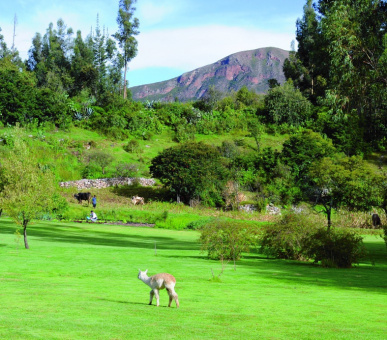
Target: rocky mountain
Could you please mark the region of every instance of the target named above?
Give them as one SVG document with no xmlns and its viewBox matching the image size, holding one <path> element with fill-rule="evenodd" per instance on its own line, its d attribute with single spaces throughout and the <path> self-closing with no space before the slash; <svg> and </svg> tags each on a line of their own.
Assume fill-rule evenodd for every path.
<svg viewBox="0 0 387 340">
<path fill-rule="evenodd" d="M 265 93 L 268 89 L 268 85 L 267 80 L 273 78 L 282 84 L 285 80 L 283 72 L 283 64 L 285 59 L 288 58 L 289 52 L 278 48 L 269 47 L 235 53 L 220 60 L 214 63 L 183 74 L 179 77 L 164 81 L 130 88 L 134 100 L 151 100 L 172 101 L 176 98 L 180 101 L 185 101 L 199 99 L 207 90 L 211 85 L 223 93 L 229 93 L 233 91 L 237 91 L 244 86 L 259 93 Z"/>
</svg>

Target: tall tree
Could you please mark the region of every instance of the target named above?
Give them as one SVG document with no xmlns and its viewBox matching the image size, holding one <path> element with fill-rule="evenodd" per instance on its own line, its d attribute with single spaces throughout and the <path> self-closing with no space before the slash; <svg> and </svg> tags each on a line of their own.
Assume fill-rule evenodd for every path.
<svg viewBox="0 0 387 340">
<path fill-rule="evenodd" d="M 73 54 L 71 58 L 71 74 L 74 79 L 73 94 L 75 95 L 80 93 L 84 89 L 89 89 L 90 93 L 95 95 L 97 91 L 98 71 L 94 63 L 94 55 L 92 46 L 88 45 L 88 40 L 83 41 L 81 31 L 77 31 L 76 37 L 74 41 L 74 45 Z"/>
<path fill-rule="evenodd" d="M 137 1 L 135 0 L 120 0 L 119 6 L 119 10 L 117 20 L 118 26 L 118 30 L 113 36 L 118 42 L 119 46 L 121 49 L 121 55 L 123 60 L 124 66 L 124 73 L 123 96 L 125 100 L 127 97 L 127 84 L 126 80 L 128 63 L 137 55 L 137 41 L 135 36 L 139 34 L 139 20 L 134 17 L 134 12 L 136 8 L 132 5 Z"/>
<path fill-rule="evenodd" d="M 38 218 L 42 213 L 49 212 L 53 207 L 53 196 L 55 192 L 55 187 L 54 176 L 51 171 L 40 165 L 32 152 L 20 138 L 16 138 L 13 150 L 11 150 L 9 155 L 2 155 L 0 170 L 0 205 L 9 216 L 19 225 L 23 228 L 24 242 L 26 249 L 30 249 L 27 238 L 27 227 L 33 220 Z"/>
<path fill-rule="evenodd" d="M 342 0 L 333 2 L 322 1 L 325 16 L 321 20 L 322 31 L 326 39 L 331 62 L 329 67 L 330 75 L 330 81 L 328 87 L 333 98 L 338 97 L 346 99 L 345 104 L 340 113 L 352 117 L 358 121 L 358 129 L 354 133 L 362 136 L 367 142 L 384 141 L 387 136 L 387 111 L 386 107 L 387 97 L 387 72 L 386 44 L 383 43 L 387 35 L 387 5 L 386 1 L 374 0 Z"/>
<path fill-rule="evenodd" d="M 16 65 L 20 68 L 23 68 L 24 66 L 20 57 L 18 51 L 14 46 L 10 49 L 8 48 L 3 36 L 1 33 L 2 30 L 0 26 L 0 60 L 6 58 L 10 59 L 11 62 Z"/>
<path fill-rule="evenodd" d="M 291 51 L 289 58 L 285 60 L 284 67 L 285 77 L 292 79 L 295 85 L 302 91 L 304 95 L 315 101 L 317 97 L 323 95 L 328 75 L 328 71 L 327 64 L 329 64 L 329 59 L 325 47 L 324 37 L 321 33 L 318 16 L 313 6 L 313 0 L 307 0 L 303 9 L 304 13 L 302 19 L 298 19 L 296 23 L 296 37 L 298 44 L 298 48 L 297 52 Z"/>
</svg>

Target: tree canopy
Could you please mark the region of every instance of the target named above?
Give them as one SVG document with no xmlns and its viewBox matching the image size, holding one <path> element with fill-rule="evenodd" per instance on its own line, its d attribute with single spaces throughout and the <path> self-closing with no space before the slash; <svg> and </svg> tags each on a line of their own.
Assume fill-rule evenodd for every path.
<svg viewBox="0 0 387 340">
<path fill-rule="evenodd" d="M 227 174 L 225 167 L 222 164 L 220 154 L 217 149 L 212 146 L 199 142 L 188 142 L 178 146 L 166 149 L 163 151 L 151 161 L 150 171 L 154 177 L 158 179 L 175 193 L 182 201 L 187 202 L 192 199 L 198 198 L 211 205 L 221 205 L 222 199 L 221 194 L 222 182 L 226 180 Z"/>
<path fill-rule="evenodd" d="M 50 212 L 55 206 L 55 201 L 54 197 L 57 187 L 54 175 L 49 168 L 39 163 L 33 152 L 29 149 L 26 143 L 18 137 L 16 137 L 13 148 L 7 152 L 1 155 L 0 168 L 0 206 L 15 222 L 23 228 L 25 249 L 29 248 L 27 237 L 27 226 L 34 220 L 40 218 L 42 214 Z"/>
</svg>

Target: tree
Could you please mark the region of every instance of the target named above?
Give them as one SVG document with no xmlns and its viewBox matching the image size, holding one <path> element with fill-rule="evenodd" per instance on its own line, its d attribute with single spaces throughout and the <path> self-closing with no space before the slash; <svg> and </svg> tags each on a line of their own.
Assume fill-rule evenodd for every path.
<svg viewBox="0 0 387 340">
<path fill-rule="evenodd" d="M 260 147 L 262 136 L 264 132 L 264 126 L 257 118 L 253 118 L 249 120 L 249 122 L 248 129 L 251 135 L 254 139 L 256 143 L 258 153 L 259 151 L 260 153 Z"/>
<path fill-rule="evenodd" d="M 199 198 L 206 203 L 210 205 L 222 205 L 222 189 L 227 176 L 226 170 L 222 163 L 219 151 L 215 147 L 199 142 L 189 142 L 170 148 L 164 150 L 151 161 L 150 171 L 154 177 L 159 179 L 165 185 L 183 201 L 187 203 L 194 198 Z"/>
<path fill-rule="evenodd" d="M 34 117 L 36 92 L 35 82 L 36 82 L 34 75 L 30 72 L 21 70 L 17 65 L 13 64 L 10 58 L 4 58 L 0 60 L 0 116 L 3 123 L 15 124 L 17 122 L 25 122 Z"/>
<path fill-rule="evenodd" d="M 123 98 L 126 99 L 127 97 L 127 86 L 126 77 L 128 64 L 137 54 L 137 41 L 134 37 L 139 34 L 138 27 L 139 29 L 139 20 L 133 16 L 136 8 L 132 6 L 136 0 L 120 0 L 117 21 L 119 27 L 117 32 L 112 36 L 117 40 L 120 47 L 122 51 L 121 55 L 124 63 L 124 79 Z"/>
<path fill-rule="evenodd" d="M 327 229 L 330 230 L 332 209 L 343 206 L 351 210 L 365 211 L 369 211 L 374 207 L 382 205 L 383 197 L 383 178 L 371 171 L 361 159 L 360 157 L 353 156 L 334 159 L 325 157 L 313 164 L 310 170 L 312 197 L 316 204 L 322 205 L 323 211 L 327 218 Z"/>
<path fill-rule="evenodd" d="M 299 133 L 290 137 L 283 145 L 283 149 L 280 157 L 285 164 L 291 167 L 292 171 L 296 177 L 296 180 L 304 182 L 312 163 L 325 157 L 329 157 L 334 154 L 335 150 L 330 139 L 325 139 L 318 133 L 308 130 L 304 130 Z"/>
<path fill-rule="evenodd" d="M 217 108 L 218 103 L 222 97 L 222 93 L 215 88 L 215 86 L 211 85 L 209 87 L 198 101 L 194 103 L 194 106 L 202 111 L 209 112 L 211 112 Z"/>
<path fill-rule="evenodd" d="M 100 150 L 95 150 L 93 151 L 92 151 L 87 154 L 87 158 L 88 162 L 92 162 L 101 167 L 103 175 L 105 172 L 106 167 L 114 160 L 114 157 L 110 154 L 104 151 Z"/>
<path fill-rule="evenodd" d="M 386 44 L 383 43 L 386 38 L 387 30 L 386 22 L 387 12 L 387 2 L 378 0 L 343 0 L 339 1 L 320 1 L 325 15 L 321 21 L 322 32 L 327 43 L 327 48 L 331 62 L 329 66 L 330 80 L 328 87 L 332 94 L 345 99 L 345 105 L 336 112 L 338 115 L 355 116 L 358 122 L 358 128 L 352 131 L 354 136 L 359 135 L 369 142 L 384 141 L 387 134 L 386 108 L 387 94 L 386 88 L 387 82 L 387 73 Z"/>
<path fill-rule="evenodd" d="M 284 85 L 271 88 L 265 98 L 265 107 L 268 114 L 268 120 L 273 123 L 280 124 L 287 123 L 296 126 L 302 125 L 311 115 L 311 104 L 302 94 L 300 90 L 296 89 L 291 81 L 287 81 Z"/>
<path fill-rule="evenodd" d="M 202 251 L 207 251 L 208 257 L 211 259 L 218 259 L 222 261 L 227 260 L 232 260 L 234 263 L 234 271 L 236 268 L 236 261 L 240 259 L 243 252 L 248 252 L 251 245 L 255 245 L 258 232 L 258 230 L 245 222 L 235 221 L 229 221 L 217 219 L 209 222 L 205 225 L 201 231 L 200 242 Z"/>
<path fill-rule="evenodd" d="M 290 53 L 289 57 L 284 63 L 284 72 L 287 79 L 292 79 L 296 88 L 300 89 L 303 94 L 309 99 L 315 102 L 316 98 L 324 94 L 329 69 L 327 66 L 329 61 L 327 52 L 325 48 L 324 36 L 322 35 L 317 14 L 314 9 L 312 0 L 307 0 L 303 9 L 304 13 L 302 19 L 298 19 L 296 23 L 296 37 L 298 44 L 298 51 Z"/>
<path fill-rule="evenodd" d="M 18 225 L 22 226 L 23 230 L 25 248 L 29 249 L 27 237 L 27 227 L 33 220 L 38 218 L 43 213 L 49 212 L 54 208 L 55 180 L 53 173 L 48 168 L 41 166 L 32 152 L 20 138 L 16 138 L 14 147 L 7 155 L 3 155 L 0 166 L 0 181 L 1 185 L 0 198 L 0 205 L 4 210 Z"/>
</svg>

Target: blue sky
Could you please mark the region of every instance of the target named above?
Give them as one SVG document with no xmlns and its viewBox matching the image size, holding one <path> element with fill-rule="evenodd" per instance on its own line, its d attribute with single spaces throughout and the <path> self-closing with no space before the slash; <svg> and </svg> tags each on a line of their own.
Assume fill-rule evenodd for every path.
<svg viewBox="0 0 387 340">
<path fill-rule="evenodd" d="M 129 65 L 128 75 L 130 86 L 139 85 L 169 79 L 191 70 L 214 62 L 230 54 L 245 50 L 271 46 L 289 50 L 291 43 L 295 38 L 295 21 L 302 17 L 305 0 L 138 0 L 135 13 L 140 22 L 140 33 L 137 37 L 139 50 L 137 56 Z M 13 24 L 15 13 L 17 20 L 15 44 L 23 59 L 26 58 L 32 39 L 36 32 L 44 34 L 50 22 L 56 23 L 59 18 L 63 19 L 67 27 L 72 27 L 74 31 L 81 30 L 84 37 L 90 32 L 91 27 L 95 27 L 98 13 L 100 26 L 105 26 L 112 35 L 117 29 L 116 19 L 119 1 L 115 0 L 0 0 L 0 26 L 9 46 L 12 44 Z"/>
</svg>

